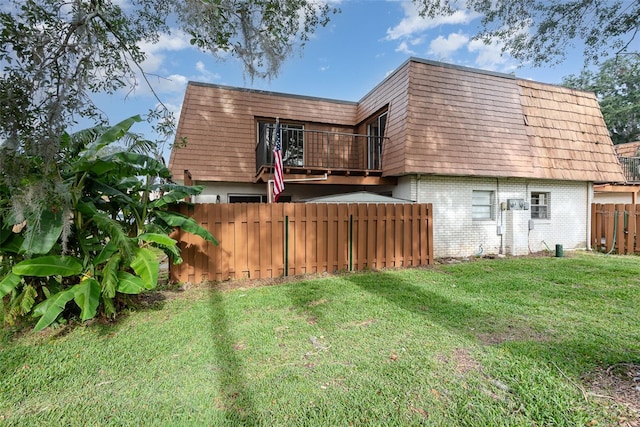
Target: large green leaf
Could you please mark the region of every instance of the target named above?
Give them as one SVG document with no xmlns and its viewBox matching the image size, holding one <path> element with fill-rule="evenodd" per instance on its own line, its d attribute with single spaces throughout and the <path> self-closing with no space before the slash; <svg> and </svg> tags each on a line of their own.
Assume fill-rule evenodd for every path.
<svg viewBox="0 0 640 427">
<path fill-rule="evenodd" d="M 24 235 L 24 239 L 20 251 L 35 254 L 45 254 L 50 252 L 53 246 L 57 241 L 61 234 L 64 224 L 62 212 L 58 210 L 54 212 L 47 209 L 42 211 L 39 219 L 30 221 L 27 225 Z"/>
<path fill-rule="evenodd" d="M 140 176 L 145 175 L 158 176 L 162 178 L 170 178 L 170 172 L 163 163 L 147 155 L 131 152 L 117 152 L 101 158 L 101 160 L 113 164 L 117 164 L 120 169 L 123 176 L 140 175 Z"/>
<path fill-rule="evenodd" d="M 72 288 L 74 292 L 74 300 L 81 310 L 80 316 L 82 321 L 85 321 L 94 317 L 97 311 L 100 299 L 100 284 L 93 278 L 88 278 Z"/>
<path fill-rule="evenodd" d="M 91 184 L 90 188 L 91 192 L 102 195 L 109 196 L 108 198 L 117 197 L 128 203 L 133 203 L 133 201 L 129 195 L 117 188 L 100 181 L 99 179 L 92 179 L 88 178 L 86 182 Z"/>
<path fill-rule="evenodd" d="M 0 300 L 6 295 L 12 291 L 22 281 L 22 277 L 10 271 L 0 282 Z"/>
<path fill-rule="evenodd" d="M 170 226 L 175 227 L 179 227 L 185 231 L 201 237 L 206 240 L 211 242 L 216 245 L 218 245 L 218 241 L 213 236 L 210 232 L 201 226 L 192 218 L 190 218 L 175 212 L 156 211 L 155 213 L 157 217 Z"/>
<path fill-rule="evenodd" d="M 48 298 L 36 306 L 33 311 L 35 317 L 41 316 L 34 329 L 34 331 L 39 331 L 47 327 L 56 320 L 65 307 L 68 302 L 74 298 L 74 290 L 71 288 L 56 294 Z"/>
<path fill-rule="evenodd" d="M 0 215 L 0 245 L 6 241 L 13 233 L 12 231 L 12 227 L 8 226 L 8 225 L 3 223 Z"/>
<path fill-rule="evenodd" d="M 141 279 L 146 289 L 152 289 L 156 287 L 158 278 L 159 268 L 159 263 L 155 254 L 151 251 L 145 248 L 138 248 L 130 265 L 136 273 Z"/>
<path fill-rule="evenodd" d="M 22 261 L 11 268 L 14 274 L 22 276 L 34 276 L 38 277 L 57 276 L 70 276 L 82 273 L 82 264 L 75 258 L 68 256 L 51 255 Z"/>
<path fill-rule="evenodd" d="M 120 265 L 121 257 L 119 253 L 115 253 L 106 263 L 102 271 L 102 292 L 105 298 L 111 298 L 115 297 L 116 292 L 119 281 L 118 274 L 119 269 Z"/>
<path fill-rule="evenodd" d="M 177 246 L 177 241 L 173 239 L 165 234 L 157 233 L 144 233 L 140 235 L 139 234 L 138 239 L 148 243 L 153 243 L 165 251 L 166 254 L 171 255 L 173 260 L 174 264 L 180 264 L 182 261 L 179 248 Z"/>
<path fill-rule="evenodd" d="M 118 277 L 119 281 L 117 289 L 118 292 L 129 294 L 138 294 L 146 290 L 144 283 L 140 277 L 135 276 L 127 272 L 123 271 L 118 271 Z"/>
<path fill-rule="evenodd" d="M 169 246 L 175 246 L 178 242 L 165 234 L 157 233 L 144 233 L 140 235 L 139 234 L 138 239 L 146 242 L 153 243 L 166 247 Z"/>
<path fill-rule="evenodd" d="M 187 196 L 198 195 L 201 193 L 204 188 L 203 186 L 182 186 L 174 185 L 173 188 L 168 188 L 171 190 L 164 194 L 162 198 L 157 199 L 150 203 L 150 207 L 157 208 L 162 207 L 179 201 L 187 197 Z"/>
<path fill-rule="evenodd" d="M 86 150 L 80 153 L 80 157 L 87 158 L 91 158 L 103 148 L 108 145 L 122 138 L 134 123 L 142 121 L 141 116 L 137 115 L 126 119 L 102 132 L 99 138 L 88 146 Z"/>
<path fill-rule="evenodd" d="M 0 253 L 4 252 L 18 254 L 22 246 L 24 239 L 20 234 L 12 233 L 12 235 L 4 242 L 0 246 Z"/>
<path fill-rule="evenodd" d="M 103 248 L 101 252 L 93 260 L 93 266 L 97 266 L 109 260 L 112 256 L 118 249 L 116 245 L 110 240 Z"/>
<path fill-rule="evenodd" d="M 78 211 L 84 215 L 87 220 L 91 219 L 105 235 L 109 236 L 111 242 L 117 246 L 127 259 L 131 257 L 134 249 L 135 243 L 134 239 L 129 238 L 119 222 L 111 218 L 107 215 L 97 210 L 95 204 L 91 201 L 82 200 L 78 202 L 77 207 Z"/>
</svg>

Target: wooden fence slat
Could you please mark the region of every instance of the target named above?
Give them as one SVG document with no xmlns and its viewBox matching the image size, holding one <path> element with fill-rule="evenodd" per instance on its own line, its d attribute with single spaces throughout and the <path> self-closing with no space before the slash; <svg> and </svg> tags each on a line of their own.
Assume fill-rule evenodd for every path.
<svg viewBox="0 0 640 427">
<path fill-rule="evenodd" d="M 634 239 L 635 241 L 635 251 L 636 253 L 640 252 L 640 236 L 638 236 L 638 233 L 640 233 L 640 204 L 636 204 L 633 210 L 634 214 L 635 227 L 636 231 L 636 235 Z"/>
<path fill-rule="evenodd" d="M 625 228 L 624 233 L 624 254 L 634 254 L 634 246 L 635 226 L 635 222 L 632 217 L 632 211 L 634 211 L 634 205 L 629 204 L 625 204 L 624 207 Z"/>
<path fill-rule="evenodd" d="M 348 263 L 348 241 L 349 237 L 348 220 L 349 219 L 348 212 L 348 204 L 338 204 L 337 220 L 338 222 L 337 234 L 335 239 L 337 246 L 337 255 L 338 271 L 348 271 L 349 264 Z"/>
<path fill-rule="evenodd" d="M 376 269 L 378 269 L 386 267 L 385 262 L 385 237 L 386 239 L 385 230 L 385 207 L 382 203 L 375 206 L 376 214 L 376 249 Z"/>
<path fill-rule="evenodd" d="M 318 272 L 329 272 L 328 253 L 328 245 L 327 238 L 323 237 L 328 235 L 328 219 L 327 204 L 319 204 L 316 206 L 317 210 L 318 231 L 317 248 L 317 252 Z"/>
<path fill-rule="evenodd" d="M 616 250 L 618 254 L 625 254 L 625 238 L 624 240 L 625 232 L 625 214 L 624 216 L 625 208 L 625 204 L 616 204 L 615 206 L 617 219 L 616 236 Z"/>
</svg>

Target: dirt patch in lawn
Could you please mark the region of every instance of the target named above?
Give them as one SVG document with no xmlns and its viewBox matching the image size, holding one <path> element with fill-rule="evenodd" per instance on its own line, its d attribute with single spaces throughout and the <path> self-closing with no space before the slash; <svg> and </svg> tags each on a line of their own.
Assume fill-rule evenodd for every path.
<svg viewBox="0 0 640 427">
<path fill-rule="evenodd" d="M 623 426 L 630 427 L 640 427 L 640 364 L 630 363 L 622 363 L 603 368 L 598 368 L 584 379 L 587 389 L 587 394 L 616 404 L 620 409 L 620 413 L 618 423 Z"/>
<path fill-rule="evenodd" d="M 506 329 L 487 333 L 478 333 L 477 337 L 484 345 L 498 345 L 506 342 L 517 341 L 526 341 L 547 342 L 552 338 L 549 334 L 537 331 L 525 325 L 508 325 Z"/>
<path fill-rule="evenodd" d="M 482 366 L 470 353 L 466 348 L 457 348 L 450 354 L 442 354 L 437 357 L 438 361 L 446 365 L 451 365 L 457 374 L 463 376 L 470 372 L 474 371 L 478 372 L 481 370 Z"/>
</svg>

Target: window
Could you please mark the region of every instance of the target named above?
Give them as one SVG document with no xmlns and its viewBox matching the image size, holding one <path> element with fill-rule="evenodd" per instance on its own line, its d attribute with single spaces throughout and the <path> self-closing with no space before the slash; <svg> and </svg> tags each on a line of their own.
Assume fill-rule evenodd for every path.
<svg viewBox="0 0 640 427">
<path fill-rule="evenodd" d="M 472 194 L 472 220 L 490 220 L 494 218 L 494 192 L 492 191 L 474 190 Z"/>
<path fill-rule="evenodd" d="M 381 169 L 382 142 L 384 137 L 387 117 L 387 113 L 385 111 L 367 125 L 368 145 L 368 169 Z"/>
<path fill-rule="evenodd" d="M 267 195 L 249 194 L 237 194 L 231 195 L 231 193 L 228 197 L 228 203 L 267 203 L 268 201 Z M 291 196 L 280 195 L 277 203 L 287 203 L 291 202 Z"/>
<path fill-rule="evenodd" d="M 287 124 L 280 122 L 281 134 L 283 165 L 287 166 L 300 167 L 304 166 L 304 126 L 297 124 Z M 275 122 L 258 122 L 258 147 L 263 147 L 267 152 L 267 158 L 272 160 L 272 153 L 276 137 L 275 130 L 276 126 Z"/>
<path fill-rule="evenodd" d="M 229 203 L 261 203 L 259 202 L 267 203 L 267 195 L 252 195 L 246 194 L 244 195 L 238 194 L 234 195 L 228 195 L 228 199 Z"/>
<path fill-rule="evenodd" d="M 550 219 L 550 193 L 546 192 L 531 192 L 531 219 Z"/>
</svg>

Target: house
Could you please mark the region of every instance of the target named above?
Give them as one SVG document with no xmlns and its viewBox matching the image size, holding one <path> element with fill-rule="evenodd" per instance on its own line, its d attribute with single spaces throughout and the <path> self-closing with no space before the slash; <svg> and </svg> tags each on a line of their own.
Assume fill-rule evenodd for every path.
<svg viewBox="0 0 640 427">
<path fill-rule="evenodd" d="M 599 183 L 594 186 L 594 202 L 599 203 L 630 204 L 637 204 L 640 196 L 640 141 L 635 141 L 626 143 L 614 145 L 615 152 L 622 167 L 625 178 L 625 182 L 621 183 Z"/>
<path fill-rule="evenodd" d="M 206 186 L 204 192 L 194 200 L 201 203 L 268 202 L 273 169 L 274 124 L 279 120 L 283 149 L 285 189 L 279 201 L 299 202 L 318 197 L 365 191 L 414 202 L 433 204 L 435 257 L 453 257 L 500 253 L 518 255 L 562 245 L 566 249 L 587 248 L 590 240 L 590 208 L 594 195 L 594 182 L 624 182 L 624 177 L 594 94 L 527 80 L 511 75 L 410 58 L 357 102 L 327 99 L 191 82 L 187 88 L 177 131 L 177 141 L 186 140 L 186 147 L 173 149 L 169 164 L 175 180 Z"/>
</svg>

